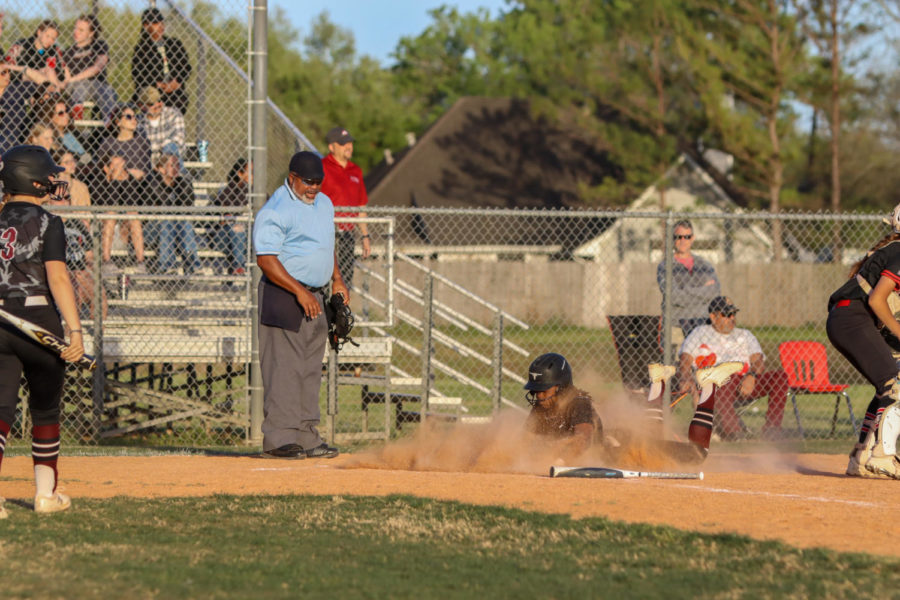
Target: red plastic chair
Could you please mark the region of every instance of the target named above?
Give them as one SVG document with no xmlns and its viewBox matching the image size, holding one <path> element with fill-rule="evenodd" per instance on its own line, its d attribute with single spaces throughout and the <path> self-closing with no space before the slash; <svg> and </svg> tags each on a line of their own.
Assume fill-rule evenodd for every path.
<svg viewBox="0 0 900 600">
<path fill-rule="evenodd" d="M 796 400 L 797 394 L 834 394 L 836 398 L 835 407 L 831 425 L 831 435 L 834 436 L 841 396 L 845 398 L 854 433 L 859 431 L 853 413 L 851 401 L 846 391 L 849 385 L 831 383 L 829 379 L 826 349 L 822 343 L 813 341 L 789 341 L 779 344 L 779 353 L 782 366 L 788 377 L 790 389 L 789 394 L 801 436 L 803 438 L 804 433 Z"/>
</svg>

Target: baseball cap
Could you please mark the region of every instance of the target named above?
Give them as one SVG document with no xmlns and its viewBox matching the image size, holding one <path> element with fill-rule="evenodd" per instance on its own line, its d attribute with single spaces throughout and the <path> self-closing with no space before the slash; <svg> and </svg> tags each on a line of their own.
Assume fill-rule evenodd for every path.
<svg viewBox="0 0 900 600">
<path fill-rule="evenodd" d="M 333 127 L 326 135 L 326 143 L 329 144 L 333 143 L 344 144 L 355 141 L 355 138 L 345 129 L 341 127 Z"/>
<path fill-rule="evenodd" d="M 718 296 L 710 302 L 708 309 L 708 313 L 720 313 L 728 315 L 738 312 L 739 310 L 733 303 L 731 299 L 724 296 Z"/>
<path fill-rule="evenodd" d="M 163 13 L 159 9 L 155 8 L 149 8 L 143 11 L 141 23 L 146 24 L 162 22 L 165 20 Z"/>
<path fill-rule="evenodd" d="M 289 164 L 289 171 L 302 178 L 307 178 L 324 179 L 324 171 L 321 158 L 317 154 L 307 151 L 301 151 L 293 155 Z"/>
<path fill-rule="evenodd" d="M 154 86 L 147 86 L 142 92 L 139 98 L 140 103 L 146 106 L 154 105 L 161 100 L 161 92 Z"/>
</svg>

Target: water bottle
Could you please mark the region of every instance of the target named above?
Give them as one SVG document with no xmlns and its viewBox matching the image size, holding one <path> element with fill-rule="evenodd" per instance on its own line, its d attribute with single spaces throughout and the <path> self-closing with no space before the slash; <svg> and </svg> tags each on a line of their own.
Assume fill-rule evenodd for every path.
<svg viewBox="0 0 900 600">
<path fill-rule="evenodd" d="M 209 144 L 208 140 L 197 140 L 198 161 L 203 163 L 208 162 L 208 148 Z"/>
</svg>

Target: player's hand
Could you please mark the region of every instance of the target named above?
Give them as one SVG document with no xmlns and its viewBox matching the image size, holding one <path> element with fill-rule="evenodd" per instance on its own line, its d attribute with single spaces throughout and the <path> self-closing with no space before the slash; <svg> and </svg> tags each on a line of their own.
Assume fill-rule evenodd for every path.
<svg viewBox="0 0 900 600">
<path fill-rule="evenodd" d="M 70 342 L 67 348 L 61 352 L 60 357 L 69 362 L 74 362 L 80 359 L 84 355 L 83 336 L 80 331 L 70 332 Z"/>
<path fill-rule="evenodd" d="M 306 316 L 310 319 L 316 319 L 322 312 L 322 308 L 319 303 L 317 295 L 304 288 L 302 288 L 296 295 L 296 299 L 303 309 Z"/>
<path fill-rule="evenodd" d="M 746 397 L 750 396 L 753 392 L 755 388 L 756 382 L 756 375 L 748 374 L 743 378 L 741 382 L 739 391 L 742 396 Z"/>
</svg>

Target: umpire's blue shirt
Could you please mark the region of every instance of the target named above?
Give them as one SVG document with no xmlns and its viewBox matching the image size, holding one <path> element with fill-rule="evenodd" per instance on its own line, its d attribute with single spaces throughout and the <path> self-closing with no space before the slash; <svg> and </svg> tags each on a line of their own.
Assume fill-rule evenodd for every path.
<svg viewBox="0 0 900 600">
<path fill-rule="evenodd" d="M 278 188 L 258 213 L 254 222 L 253 235 L 254 248 L 257 255 L 276 255 L 289 274 L 300 282 L 312 287 L 323 287 L 330 281 L 334 267 L 334 209 L 330 198 L 320 191 L 311 205 L 296 197 L 286 181 L 284 185 Z"/>
</svg>

